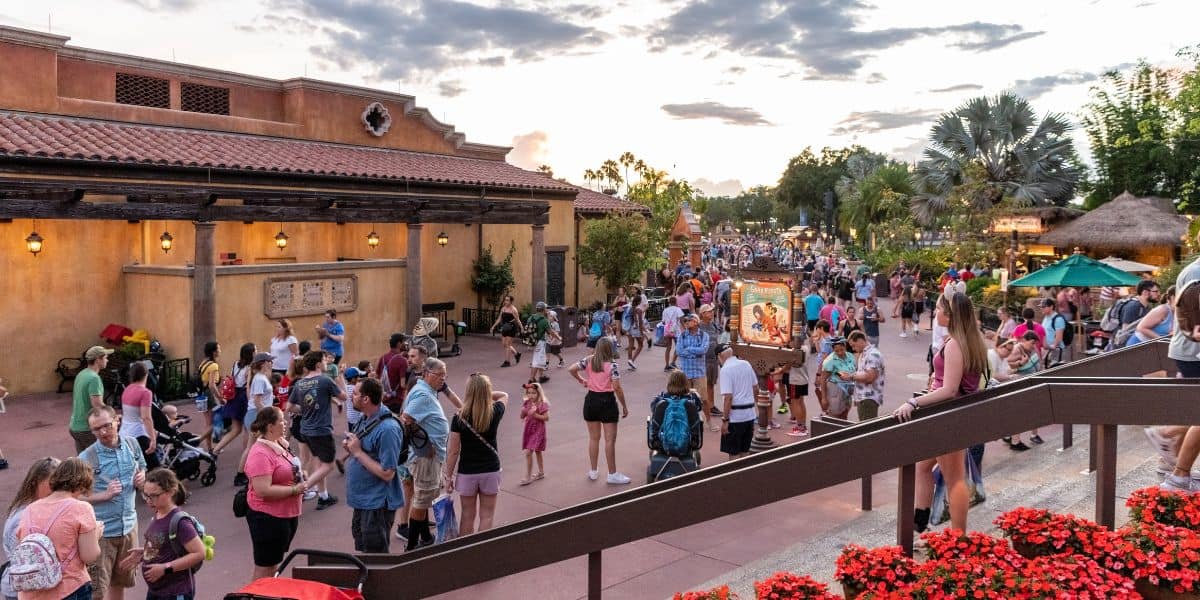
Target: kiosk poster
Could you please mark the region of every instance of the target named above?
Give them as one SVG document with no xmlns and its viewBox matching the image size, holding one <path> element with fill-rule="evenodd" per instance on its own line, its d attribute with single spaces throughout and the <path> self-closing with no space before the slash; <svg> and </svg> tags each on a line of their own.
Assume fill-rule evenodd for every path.
<svg viewBox="0 0 1200 600">
<path fill-rule="evenodd" d="M 775 282 L 766 282 L 752 283 L 748 282 L 741 287 L 741 308 L 739 334 L 742 340 L 748 343 L 785 347 L 790 343 L 791 327 L 791 292 L 787 283 Z"/>
</svg>

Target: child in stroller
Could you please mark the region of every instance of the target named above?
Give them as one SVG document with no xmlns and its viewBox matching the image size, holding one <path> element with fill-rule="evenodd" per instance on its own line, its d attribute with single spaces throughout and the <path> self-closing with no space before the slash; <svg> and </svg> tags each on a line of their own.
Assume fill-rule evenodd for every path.
<svg viewBox="0 0 1200 600">
<path fill-rule="evenodd" d="M 180 480 L 195 480 L 199 478 L 201 484 L 206 487 L 213 485 L 216 480 L 216 459 L 200 447 L 200 437 L 180 429 L 191 420 L 186 416 L 174 418 L 168 416 L 159 400 L 155 398 L 151 411 L 154 427 L 158 437 L 157 443 L 160 463 L 173 471 Z M 208 467 L 201 472 L 204 465 Z"/>
<path fill-rule="evenodd" d="M 704 424 L 700 413 L 701 407 L 700 395 L 695 390 L 689 389 L 686 374 L 676 369 L 668 376 L 667 390 L 651 400 L 651 416 L 647 418 L 647 440 L 650 463 L 647 469 L 647 484 L 697 470 L 701 461 L 699 451 L 702 447 Z M 679 417 L 678 413 L 671 415 L 677 404 L 681 404 L 686 416 L 687 441 L 674 440 L 671 431 L 677 425 L 669 422 Z M 676 448 L 669 448 L 673 440 L 676 444 Z"/>
</svg>

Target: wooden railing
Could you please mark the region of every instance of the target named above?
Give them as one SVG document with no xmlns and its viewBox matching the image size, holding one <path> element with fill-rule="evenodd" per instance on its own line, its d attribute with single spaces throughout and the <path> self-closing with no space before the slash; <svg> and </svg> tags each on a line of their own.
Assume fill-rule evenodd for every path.
<svg viewBox="0 0 1200 600">
<path fill-rule="evenodd" d="M 1096 516 L 1099 523 L 1112 525 L 1115 514 L 1116 437 L 1118 424 L 1200 423 L 1200 381 L 1146 376 L 1163 370 L 1174 376 L 1175 364 L 1166 356 L 1166 343 L 1161 340 L 1082 360 L 932 407 L 922 408 L 908 424 L 886 416 L 757 454 L 408 553 L 359 555 L 370 566 L 366 598 L 427 597 L 580 556 L 588 555 L 588 598 L 600 599 L 603 550 L 899 467 L 897 543 L 912 551 L 914 465 L 916 461 L 1048 424 L 1090 424 L 1097 475 Z M 357 580 L 354 571 L 315 559 L 293 570 L 294 577 L 347 586 Z M 730 490 L 754 490 L 750 493 L 734 493 Z"/>
</svg>

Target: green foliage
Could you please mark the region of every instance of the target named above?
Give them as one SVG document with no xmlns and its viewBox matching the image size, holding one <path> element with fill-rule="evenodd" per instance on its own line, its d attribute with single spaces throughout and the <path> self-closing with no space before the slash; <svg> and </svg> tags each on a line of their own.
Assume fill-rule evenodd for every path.
<svg viewBox="0 0 1200 600">
<path fill-rule="evenodd" d="M 610 290 L 637 281 L 646 270 L 658 266 L 662 246 L 650 234 L 648 224 L 641 216 L 617 214 L 589 222 L 585 225 L 586 241 L 578 247 L 579 264 L 582 268 L 591 272 Z"/>
<path fill-rule="evenodd" d="M 839 209 L 839 221 L 844 229 L 855 228 L 861 240 L 869 240 L 871 231 L 875 232 L 877 237 L 894 231 L 882 225 L 889 221 L 906 218 L 909 214 L 909 199 L 914 193 L 907 164 L 887 160 L 880 154 L 856 154 L 847 161 L 848 175 L 841 179 L 837 187 L 837 194 L 840 200 Z"/>
<path fill-rule="evenodd" d="M 834 190 L 841 178 L 847 175 L 846 164 L 850 157 L 856 154 L 872 154 L 866 149 L 857 145 L 852 147 L 839 149 L 823 148 L 818 157 L 809 146 L 789 161 L 776 189 L 776 197 L 781 203 L 807 211 L 812 224 L 825 223 L 825 208 L 823 198 L 826 191 Z"/>
<path fill-rule="evenodd" d="M 1188 265 L 1200 258 L 1200 254 L 1194 254 L 1184 257 L 1181 261 L 1172 263 L 1160 270 L 1156 280 L 1161 289 L 1165 291 L 1167 287 L 1174 285 L 1180 272 Z"/>
<path fill-rule="evenodd" d="M 921 223 L 929 223 L 944 214 L 986 210 L 1007 199 L 1019 206 L 1053 204 L 1063 205 L 1073 198 L 1081 175 L 1076 154 L 1069 136 L 1072 126 L 1065 116 L 1051 113 L 1039 120 L 1028 101 L 1010 92 L 993 97 L 978 97 L 939 117 L 930 133 L 930 144 L 914 174 L 914 182 L 917 192 L 910 201 L 913 214 Z"/>
<path fill-rule="evenodd" d="M 472 290 L 481 295 L 488 304 L 494 307 L 499 305 L 504 296 L 515 287 L 515 281 L 512 270 L 512 258 L 515 251 L 515 242 L 513 242 L 504 260 L 497 263 L 493 257 L 491 245 L 482 251 L 479 257 L 472 264 L 473 274 L 471 282 Z"/>
<path fill-rule="evenodd" d="M 117 348 L 113 355 L 117 358 L 129 362 L 135 361 L 141 358 L 145 352 L 145 345 L 135 342 L 126 342 Z"/>
<path fill-rule="evenodd" d="M 982 304 L 984 289 L 992 285 L 999 285 L 991 277 L 984 276 L 973 278 L 967 281 L 966 289 L 968 297 L 978 306 Z"/>
</svg>

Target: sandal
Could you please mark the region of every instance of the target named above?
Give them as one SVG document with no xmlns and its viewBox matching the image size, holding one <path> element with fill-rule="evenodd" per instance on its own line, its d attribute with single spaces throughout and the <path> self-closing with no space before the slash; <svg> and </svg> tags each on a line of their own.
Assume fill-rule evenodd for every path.
<svg viewBox="0 0 1200 600">
<path fill-rule="evenodd" d="M 520 486 L 526 486 L 530 484 L 533 480 L 531 479 L 522 479 L 518 482 Z"/>
<path fill-rule="evenodd" d="M 535 481 L 539 480 L 544 479 L 545 475 L 544 472 L 540 472 L 533 477 L 531 481 Z"/>
</svg>

